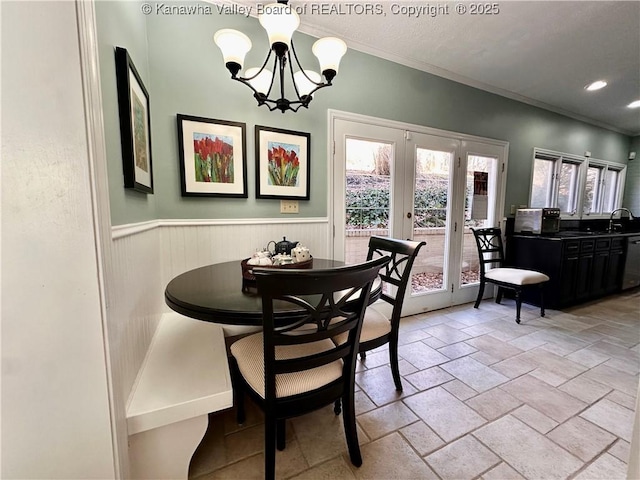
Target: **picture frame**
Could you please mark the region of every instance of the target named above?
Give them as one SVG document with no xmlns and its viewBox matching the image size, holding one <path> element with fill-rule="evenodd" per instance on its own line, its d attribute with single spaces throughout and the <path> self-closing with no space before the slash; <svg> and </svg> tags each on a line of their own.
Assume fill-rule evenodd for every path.
<svg viewBox="0 0 640 480">
<path fill-rule="evenodd" d="M 181 187 L 182 196 L 247 198 L 246 124 L 242 123 L 187 115 L 177 113 L 178 146 L 179 150 Z"/>
<path fill-rule="evenodd" d="M 115 47 L 117 92 L 119 112 L 124 183 L 124 187 L 145 193 L 153 194 L 153 172 L 152 163 L 149 95 L 137 70 L 126 49 L 121 47 Z"/>
<path fill-rule="evenodd" d="M 310 200 L 310 134 L 301 132 L 256 125 L 255 130 L 256 189 L 256 198 L 271 199 L 285 199 Z"/>
</svg>

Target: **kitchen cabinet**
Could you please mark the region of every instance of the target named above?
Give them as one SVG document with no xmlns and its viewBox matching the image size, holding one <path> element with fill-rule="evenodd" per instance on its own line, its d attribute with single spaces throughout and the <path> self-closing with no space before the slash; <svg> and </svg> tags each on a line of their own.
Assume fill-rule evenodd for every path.
<svg viewBox="0 0 640 480">
<path fill-rule="evenodd" d="M 542 237 L 515 235 L 507 238 L 507 262 L 512 266 L 540 271 L 551 277 L 544 291 L 545 306 L 551 308 L 560 308 L 580 303 L 618 291 L 621 286 L 621 276 L 625 258 L 625 237 L 621 235 L 592 235 L 564 237 L 560 234 L 552 237 Z M 538 304 L 537 295 L 524 291 L 523 300 L 528 303 Z"/>
</svg>

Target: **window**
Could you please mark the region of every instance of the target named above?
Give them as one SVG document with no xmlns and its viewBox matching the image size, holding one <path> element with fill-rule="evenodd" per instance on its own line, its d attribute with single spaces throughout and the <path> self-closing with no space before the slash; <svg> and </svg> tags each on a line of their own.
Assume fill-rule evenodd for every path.
<svg viewBox="0 0 640 480">
<path fill-rule="evenodd" d="M 534 159 L 530 198 L 529 203 L 532 208 L 553 207 L 559 207 L 563 216 L 576 214 L 580 217 L 590 215 L 607 215 L 621 205 L 626 166 L 602 160 L 598 160 L 539 149 L 534 149 Z"/>
<path fill-rule="evenodd" d="M 541 151 L 536 149 L 534 155 L 534 163 L 530 202 L 531 208 L 554 207 L 559 207 L 562 213 L 573 215 L 577 212 L 580 190 L 580 175 L 582 166 L 584 162 L 583 158 Z"/>
<path fill-rule="evenodd" d="M 585 187 L 585 193 L 583 205 L 583 215 L 589 215 L 606 214 L 611 212 L 620 206 L 621 195 L 622 191 L 623 168 L 618 165 L 598 160 L 594 160 L 590 162 L 587 172 Z"/>
</svg>

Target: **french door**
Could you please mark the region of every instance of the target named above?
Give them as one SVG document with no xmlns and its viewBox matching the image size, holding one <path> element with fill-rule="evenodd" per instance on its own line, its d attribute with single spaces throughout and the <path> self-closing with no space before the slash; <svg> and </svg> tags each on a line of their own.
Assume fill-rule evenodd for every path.
<svg viewBox="0 0 640 480">
<path fill-rule="evenodd" d="M 356 263 L 365 259 L 369 237 L 375 235 L 417 240 L 426 242 L 414 264 L 410 286 L 407 290 L 403 311 L 407 315 L 473 301 L 477 293 L 479 269 L 476 247 L 470 228 L 499 225 L 502 213 L 507 145 L 503 142 L 473 138 L 430 129 L 403 129 L 401 125 L 386 126 L 371 122 L 338 118 L 332 118 L 332 133 L 335 149 L 333 167 L 332 217 L 334 225 L 333 246 L 334 258 Z"/>
</svg>

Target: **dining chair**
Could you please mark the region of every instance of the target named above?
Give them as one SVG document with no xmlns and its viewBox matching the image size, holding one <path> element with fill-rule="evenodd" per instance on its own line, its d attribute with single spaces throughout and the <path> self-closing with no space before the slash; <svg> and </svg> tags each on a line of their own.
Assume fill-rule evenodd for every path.
<svg viewBox="0 0 640 480">
<path fill-rule="evenodd" d="M 392 259 L 380 272 L 379 276 L 382 282 L 382 291 L 380 300 L 367 308 L 360 337 L 359 352 L 362 360 L 366 359 L 366 352 L 388 343 L 390 365 L 395 386 L 397 391 L 403 391 L 398 362 L 398 342 L 400 319 L 406 290 L 410 281 L 412 267 L 420 249 L 427 243 L 400 239 L 372 236 L 369 241 L 368 247 L 367 260 L 388 255 Z M 380 302 L 385 302 L 392 306 L 390 318 L 383 313 Z M 336 414 L 340 414 L 340 407 L 337 401 L 335 407 Z M 336 339 L 344 342 L 347 338 L 342 335 Z"/>
<path fill-rule="evenodd" d="M 245 418 L 244 399 L 246 393 L 261 407 L 265 415 L 265 478 L 274 479 L 276 447 L 281 451 L 285 446 L 285 420 L 319 409 L 340 399 L 344 405 L 343 422 L 350 459 L 354 466 L 360 466 L 362 462 L 357 435 L 354 404 L 355 364 L 364 312 L 369 302 L 372 286 L 381 268 L 388 264 L 390 257 L 382 257 L 364 263 L 322 270 L 302 270 L 254 269 L 257 289 L 262 299 L 263 331 L 243 338 L 232 344 L 230 360 L 238 422 L 243 423 Z M 343 333 L 349 338 L 343 343 L 337 344 L 331 339 Z M 336 294 L 347 290 L 345 295 Z"/>
<path fill-rule="evenodd" d="M 498 286 L 495 302 L 501 303 L 504 288 L 514 291 L 516 306 L 516 323 L 520 323 L 521 305 L 522 301 L 521 294 L 523 289 L 535 286 L 539 289 L 541 316 L 545 317 L 543 288 L 545 283 L 549 281 L 549 276 L 533 270 L 503 267 L 505 257 L 504 252 L 501 229 L 497 228 L 472 229 L 478 250 L 480 269 L 480 284 L 477 298 L 473 308 L 478 308 L 483 296 L 486 282 L 492 283 Z M 498 265 L 487 270 L 486 265 Z"/>
</svg>

